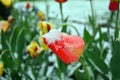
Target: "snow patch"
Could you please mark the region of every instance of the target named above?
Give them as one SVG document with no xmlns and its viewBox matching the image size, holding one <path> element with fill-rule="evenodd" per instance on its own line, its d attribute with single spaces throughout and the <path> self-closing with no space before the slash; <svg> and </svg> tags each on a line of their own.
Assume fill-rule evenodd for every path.
<svg viewBox="0 0 120 80">
<path fill-rule="evenodd" d="M 55 29 L 51 29 L 49 32 L 49 33 L 44 34 L 43 36 L 46 40 L 48 43 L 48 44 L 53 43 L 57 40 L 61 40 L 60 36 L 61 34 L 61 32 Z"/>
</svg>

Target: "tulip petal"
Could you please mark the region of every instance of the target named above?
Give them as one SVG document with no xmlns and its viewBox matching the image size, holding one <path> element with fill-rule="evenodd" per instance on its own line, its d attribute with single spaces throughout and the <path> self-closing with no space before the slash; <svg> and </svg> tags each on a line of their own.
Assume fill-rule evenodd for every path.
<svg viewBox="0 0 120 80">
<path fill-rule="evenodd" d="M 54 34 L 56 33 L 52 32 L 55 30 L 50 30 L 50 32 L 44 35 L 43 38 L 46 45 L 48 45 L 49 48 L 61 59 L 64 63 L 69 64 L 72 62 L 77 62 L 82 54 L 84 47 L 85 43 L 84 43 L 83 39 L 78 36 L 73 36 L 63 33 L 59 33 L 59 34 L 57 32 L 56 34 L 58 34 L 58 35 L 59 36 L 55 35 Z M 51 40 L 51 39 L 55 38 L 57 38 L 55 40 Z M 53 35 L 51 35 L 52 33 Z M 48 37 L 49 36 L 51 37 Z M 49 41 L 50 40 L 52 41 Z"/>
</svg>

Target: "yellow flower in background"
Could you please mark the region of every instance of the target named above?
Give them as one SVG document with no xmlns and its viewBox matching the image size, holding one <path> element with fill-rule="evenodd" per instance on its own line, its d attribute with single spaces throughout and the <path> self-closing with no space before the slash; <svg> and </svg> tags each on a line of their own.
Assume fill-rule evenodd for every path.
<svg viewBox="0 0 120 80">
<path fill-rule="evenodd" d="M 46 44 L 45 45 L 42 37 L 43 34 L 48 33 L 52 28 L 53 30 L 53 25 L 52 24 L 47 22 L 43 22 L 39 21 L 38 24 L 38 25 L 40 29 L 40 35 L 39 42 L 41 46 L 44 50 L 47 50 L 48 49 L 48 45 L 47 47 Z"/>
<path fill-rule="evenodd" d="M 47 47 L 46 44 L 45 45 L 42 37 L 42 35 L 43 35 L 41 31 L 40 33 L 39 42 L 41 46 L 44 50 L 47 50 L 48 49 L 48 45 Z"/>
<path fill-rule="evenodd" d="M 0 76 L 2 76 L 3 72 L 4 65 L 2 61 L 0 61 Z"/>
<path fill-rule="evenodd" d="M 42 22 L 40 21 L 39 20 L 38 25 L 42 33 L 43 34 L 48 33 L 50 30 L 51 28 L 52 30 L 53 26 L 51 23 L 43 21 Z"/>
<path fill-rule="evenodd" d="M 44 21 L 45 19 L 44 13 L 42 11 L 38 11 L 38 16 L 40 19 L 40 20 Z"/>
<path fill-rule="evenodd" d="M 6 7 L 10 7 L 12 4 L 14 0 L 0 0 L 2 4 L 6 6 Z"/>
<path fill-rule="evenodd" d="M 5 32 L 7 31 L 10 25 L 8 21 L 6 21 L 2 20 L 1 22 L 0 20 L 0 34 L 2 30 Z"/>
<path fill-rule="evenodd" d="M 32 41 L 28 47 L 27 48 L 28 53 L 33 57 L 36 57 L 41 53 L 42 49 L 43 48 L 40 48 L 38 44 L 36 43 L 38 42 Z"/>
</svg>

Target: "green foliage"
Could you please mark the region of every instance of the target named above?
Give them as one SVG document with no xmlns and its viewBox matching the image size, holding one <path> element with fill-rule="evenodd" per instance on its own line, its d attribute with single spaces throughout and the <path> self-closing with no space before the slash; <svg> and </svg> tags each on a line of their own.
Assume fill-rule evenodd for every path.
<svg viewBox="0 0 120 80">
<path fill-rule="evenodd" d="M 110 63 L 110 67 L 112 74 L 113 78 L 112 76 L 112 80 L 119 80 L 120 78 L 119 73 L 120 75 L 120 67 L 119 69 L 120 65 L 120 52 L 119 54 L 120 50 L 120 42 L 118 41 L 114 41 L 113 43 L 113 47 L 112 54 L 113 52 L 112 57 Z"/>
<path fill-rule="evenodd" d="M 92 15 L 88 15 L 88 24 L 81 24 L 85 26 L 84 27 L 83 34 L 83 38 L 85 42 L 85 48 L 83 54 L 80 59 L 78 63 L 73 63 L 69 65 L 67 65 L 60 60 L 51 50 L 45 50 L 41 52 L 39 56 L 34 58 L 30 56 L 30 55 L 26 50 L 27 46 L 29 45 L 31 41 L 35 41 L 39 42 L 39 34 L 40 30 L 37 26 L 37 22 L 41 20 L 37 16 L 35 5 L 30 7 L 32 8 L 28 10 L 27 9 L 23 10 L 21 8 L 17 9 L 13 8 L 11 11 L 12 16 L 13 15 L 14 19 L 13 23 L 11 23 L 9 30 L 6 32 L 2 31 L 0 35 L 0 44 L 2 47 L 2 49 L 0 49 L 0 58 L 4 63 L 4 73 L 1 77 L 0 79 L 4 78 L 8 80 L 112 80 L 120 80 L 120 56 L 119 51 L 120 53 L 119 29 L 120 29 L 118 25 L 120 24 L 119 19 L 119 10 L 116 12 L 112 12 L 109 14 L 109 18 L 106 18 L 106 27 L 103 27 L 99 22 L 95 13 L 93 13 L 94 8 L 92 3 L 91 2 L 91 7 Z M 75 31 L 77 36 L 81 35 L 76 25 L 72 24 L 69 20 L 70 16 L 65 18 L 62 16 L 63 20 L 61 20 L 62 22 L 61 24 L 60 21 L 56 15 L 52 17 L 48 15 L 50 13 L 48 9 L 48 4 L 46 8 L 47 8 L 45 16 L 47 16 L 47 21 L 50 22 L 55 25 L 55 28 L 59 29 L 63 32 L 71 34 L 73 29 Z M 29 0 L 16 0 L 16 2 L 23 1 L 31 1 Z M 110 29 L 114 31 L 114 35 L 110 33 Z M 32 3 L 35 0 L 31 0 Z M 107 29 L 104 32 L 103 29 Z M 115 19 L 113 18 L 116 17 Z"/>
</svg>

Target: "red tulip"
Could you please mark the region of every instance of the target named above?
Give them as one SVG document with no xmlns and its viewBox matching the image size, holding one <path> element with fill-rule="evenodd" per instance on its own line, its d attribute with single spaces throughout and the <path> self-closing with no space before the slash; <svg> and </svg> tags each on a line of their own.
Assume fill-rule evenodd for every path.
<svg viewBox="0 0 120 80">
<path fill-rule="evenodd" d="M 117 0 L 116 1 L 114 0 L 110 0 L 109 9 L 109 10 L 114 11 L 116 11 L 118 9 L 119 3 Z"/>
<path fill-rule="evenodd" d="M 66 0 L 54 0 L 57 2 L 62 3 L 68 1 Z"/>
<path fill-rule="evenodd" d="M 84 50 L 84 46 L 85 44 L 82 38 L 78 36 L 73 36 L 63 33 L 56 31 L 58 30 L 52 29 L 54 30 L 49 30 L 51 31 L 43 36 L 44 42 L 57 56 L 61 59 L 64 63 L 69 64 L 72 62 L 77 62 L 82 54 L 83 50 Z"/>
<path fill-rule="evenodd" d="M 30 7 L 30 3 L 28 1 L 26 4 L 26 9 L 29 9 Z"/>
</svg>

